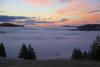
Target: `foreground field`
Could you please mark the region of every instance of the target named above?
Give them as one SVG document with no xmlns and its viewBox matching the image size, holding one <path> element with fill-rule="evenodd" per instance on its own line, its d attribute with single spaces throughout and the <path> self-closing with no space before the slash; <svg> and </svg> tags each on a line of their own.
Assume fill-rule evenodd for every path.
<svg viewBox="0 0 100 67">
<path fill-rule="evenodd" d="M 100 62 L 92 61 L 87 61 L 73 60 L 62 60 L 64 59 L 60 60 L 46 60 L 42 61 L 44 60 L 38 61 L 29 60 L 15 59 L 8 59 L 0 58 L 0 67 L 100 67 Z"/>
</svg>

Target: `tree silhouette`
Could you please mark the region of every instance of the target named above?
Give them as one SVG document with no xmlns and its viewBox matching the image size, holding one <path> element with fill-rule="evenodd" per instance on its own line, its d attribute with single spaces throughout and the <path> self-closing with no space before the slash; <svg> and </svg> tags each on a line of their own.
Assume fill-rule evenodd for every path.
<svg viewBox="0 0 100 67">
<path fill-rule="evenodd" d="M 34 50 L 31 45 L 32 44 L 29 44 L 28 51 L 28 59 L 31 59 L 36 60 L 36 56 Z"/>
<path fill-rule="evenodd" d="M 88 59 L 89 57 L 89 53 L 88 55 L 87 51 L 84 51 L 83 54 L 83 59 Z"/>
<path fill-rule="evenodd" d="M 93 60 L 100 60 L 100 36 L 97 36 L 96 40 L 92 43 L 94 44 L 91 44 L 90 49 L 90 58 Z"/>
<path fill-rule="evenodd" d="M 70 58 L 75 59 L 82 59 L 82 53 L 80 49 L 74 48 L 72 55 L 72 57 Z"/>
<path fill-rule="evenodd" d="M 6 57 L 6 53 L 5 48 L 3 44 L 4 43 L 0 43 L 0 56 L 5 57 Z"/>
<path fill-rule="evenodd" d="M 23 45 L 22 46 L 18 57 L 21 58 L 27 59 L 28 52 L 27 48 L 23 42 Z"/>
<path fill-rule="evenodd" d="M 28 47 L 28 49 L 25 45 L 24 43 L 22 46 L 18 57 L 20 58 L 29 59 L 36 60 L 36 56 L 34 50 L 31 45 L 30 43 Z"/>
</svg>

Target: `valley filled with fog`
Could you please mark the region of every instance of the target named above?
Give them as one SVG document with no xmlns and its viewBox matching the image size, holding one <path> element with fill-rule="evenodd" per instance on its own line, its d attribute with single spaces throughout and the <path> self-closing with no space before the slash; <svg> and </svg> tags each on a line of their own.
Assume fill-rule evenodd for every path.
<svg viewBox="0 0 100 67">
<path fill-rule="evenodd" d="M 35 51 L 38 59 L 45 59 L 62 58 L 70 58 L 73 50 L 75 48 L 79 48 L 83 50 L 83 51 L 85 50 L 89 50 L 89 47 L 91 43 L 95 40 L 96 36 L 100 34 L 100 32 L 98 31 L 76 31 L 78 30 L 74 31 L 69 29 L 73 29 L 76 27 L 0 27 L 0 31 L 6 32 L 4 33 L 0 33 L 0 42 L 4 43 L 6 50 L 8 59 L 9 58 L 17 58 L 18 54 L 23 43 L 27 44 L 25 45 L 31 44 Z"/>
</svg>

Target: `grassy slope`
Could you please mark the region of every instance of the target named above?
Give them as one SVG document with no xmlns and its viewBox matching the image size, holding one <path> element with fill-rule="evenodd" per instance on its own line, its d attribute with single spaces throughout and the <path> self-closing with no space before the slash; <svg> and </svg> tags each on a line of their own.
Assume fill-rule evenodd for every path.
<svg viewBox="0 0 100 67">
<path fill-rule="evenodd" d="M 72 60 L 73 61 L 69 60 L 50 60 L 38 61 L 26 60 L 16 59 L 18 60 L 8 59 L 1 58 L 0 61 L 0 67 L 100 67 L 100 62 L 92 61 L 86 61 Z"/>
</svg>

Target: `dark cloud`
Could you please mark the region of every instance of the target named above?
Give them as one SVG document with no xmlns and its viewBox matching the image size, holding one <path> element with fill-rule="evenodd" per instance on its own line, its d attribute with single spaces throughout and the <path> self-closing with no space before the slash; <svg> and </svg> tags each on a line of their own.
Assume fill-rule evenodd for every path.
<svg viewBox="0 0 100 67">
<path fill-rule="evenodd" d="M 12 16 L 0 15 L 0 22 L 12 22 L 16 20 L 27 19 L 29 19 L 27 17 L 19 16 Z"/>
<path fill-rule="evenodd" d="M 95 10 L 91 11 L 86 12 L 88 13 L 95 13 L 100 12 L 100 10 Z"/>
<path fill-rule="evenodd" d="M 35 20 L 29 18 L 34 18 L 32 17 L 28 18 L 30 17 L 18 16 L 10 16 L 4 15 L 0 15 L 0 22 L 2 23 L 3 22 L 7 22 L 5 23 L 9 22 L 17 23 L 18 22 L 18 24 L 30 25 L 33 24 L 46 23 L 46 22 L 39 21 L 35 21 Z M 20 20 L 18 21 L 16 22 L 16 20 Z"/>
</svg>

